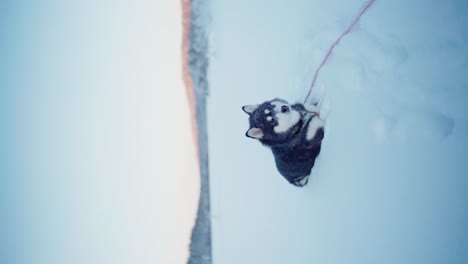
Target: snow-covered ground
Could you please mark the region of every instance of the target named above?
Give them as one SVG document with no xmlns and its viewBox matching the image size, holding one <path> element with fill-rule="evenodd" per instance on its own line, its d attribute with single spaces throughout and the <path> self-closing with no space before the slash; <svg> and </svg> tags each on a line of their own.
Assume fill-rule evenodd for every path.
<svg viewBox="0 0 468 264">
<path fill-rule="evenodd" d="M 275 1 L 226 0 L 211 2 L 211 20 L 208 116 L 214 263 L 282 263 L 468 263 L 468 139 L 468 1 L 378 0 L 363 17 L 357 28 L 341 42 L 322 71 L 312 95 L 316 98 L 324 98 L 323 111 L 327 118 L 325 139 L 308 185 L 301 189 L 288 184 L 276 170 L 271 151 L 243 135 L 248 127 L 247 115 L 241 111 L 241 106 L 280 97 L 293 102 L 301 102 L 305 97 L 314 71 L 332 42 L 345 28 L 366 1 L 360 0 L 321 0 Z"/>
</svg>

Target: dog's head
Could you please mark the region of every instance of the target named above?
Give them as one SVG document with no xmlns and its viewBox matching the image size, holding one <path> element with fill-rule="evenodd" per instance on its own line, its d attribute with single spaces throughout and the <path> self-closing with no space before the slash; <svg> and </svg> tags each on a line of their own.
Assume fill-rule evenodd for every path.
<svg viewBox="0 0 468 264">
<path fill-rule="evenodd" d="M 267 144 L 280 143 L 280 141 L 285 140 L 292 131 L 297 127 L 301 120 L 301 113 L 286 101 L 281 99 L 274 99 L 257 105 L 247 105 L 242 107 L 243 111 L 249 115 L 250 129 L 246 132 L 246 136 L 252 138 L 260 140 L 262 143 Z"/>
</svg>

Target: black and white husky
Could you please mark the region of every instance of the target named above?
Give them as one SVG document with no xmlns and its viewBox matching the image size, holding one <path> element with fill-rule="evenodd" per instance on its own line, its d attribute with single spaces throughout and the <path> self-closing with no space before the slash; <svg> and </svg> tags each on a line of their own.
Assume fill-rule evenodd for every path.
<svg viewBox="0 0 468 264">
<path fill-rule="evenodd" d="M 264 145 L 272 149 L 277 169 L 291 184 L 301 187 L 307 184 L 311 170 L 320 151 L 322 139 L 324 138 L 324 122 L 319 115 L 319 108 L 315 105 L 307 105 L 299 104 L 289 105 L 287 101 L 280 99 L 275 99 L 256 105 L 249 105 L 241 107 L 249 116 L 250 127 L 246 134 L 247 137 L 257 139 Z"/>
</svg>

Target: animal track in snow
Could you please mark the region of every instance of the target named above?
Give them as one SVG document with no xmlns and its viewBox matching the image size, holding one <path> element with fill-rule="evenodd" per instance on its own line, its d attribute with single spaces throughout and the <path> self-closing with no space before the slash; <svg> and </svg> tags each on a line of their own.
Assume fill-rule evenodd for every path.
<svg viewBox="0 0 468 264">
<path fill-rule="evenodd" d="M 354 36 L 350 36 L 349 43 L 343 49 L 343 53 L 350 57 L 359 58 L 366 63 L 368 71 L 369 71 L 373 74 L 392 74 L 396 67 L 400 65 L 406 61 L 408 57 L 408 53 L 405 47 L 398 40 L 388 36 L 382 36 L 378 38 L 372 34 L 365 30 L 361 30 L 354 32 Z"/>
<path fill-rule="evenodd" d="M 365 84 L 370 76 L 381 75 L 393 75 L 399 65 L 403 64 L 408 58 L 408 54 L 407 50 L 402 43 L 398 40 L 389 36 L 384 36 L 378 37 L 363 29 L 358 27 L 344 37 L 341 41 L 335 48 L 329 59 L 322 69 L 318 77 L 317 83 L 324 82 L 331 86 L 353 93 L 364 91 Z M 309 87 L 313 75 L 325 56 L 331 45 L 343 31 L 343 25 L 336 23 L 325 28 L 306 41 L 305 40 L 299 53 L 298 66 L 298 74 L 293 86 L 302 87 Z"/>
<path fill-rule="evenodd" d="M 412 141 L 413 142 L 421 142 L 425 143 L 430 142 L 435 142 L 443 140 L 451 135 L 454 129 L 455 121 L 450 117 L 434 110 L 430 108 L 421 108 L 417 109 L 403 108 L 400 106 L 394 105 L 391 109 L 400 109 L 392 113 L 386 113 L 377 118 L 371 123 L 371 127 L 374 137 L 377 142 L 382 142 L 388 140 L 396 140 L 402 142 Z"/>
</svg>

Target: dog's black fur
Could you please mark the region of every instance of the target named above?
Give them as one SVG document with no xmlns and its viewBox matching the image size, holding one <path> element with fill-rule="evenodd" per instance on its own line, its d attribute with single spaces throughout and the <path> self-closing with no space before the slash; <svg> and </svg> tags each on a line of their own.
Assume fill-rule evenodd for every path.
<svg viewBox="0 0 468 264">
<path fill-rule="evenodd" d="M 321 148 L 321 143 L 324 137 L 324 131 L 323 127 L 318 128 L 314 136 L 311 140 L 307 140 L 306 136 L 309 125 L 313 118 L 319 118 L 306 110 L 302 104 L 295 104 L 290 106 L 292 110 L 299 112 L 301 116 L 299 121 L 287 131 L 283 133 L 276 133 L 273 129 L 276 123 L 272 122 L 266 122 L 266 118 L 275 114 L 271 106 L 271 101 L 280 101 L 286 103 L 286 101 L 279 99 L 275 99 L 259 105 L 257 109 L 251 113 L 247 112 L 243 106 L 243 110 L 249 115 L 250 128 L 260 128 L 263 132 L 263 136 L 258 140 L 264 145 L 268 147 L 272 150 L 277 168 L 281 175 L 292 184 L 301 187 L 304 185 L 298 185 L 298 179 L 309 176 L 314 165 L 316 157 L 319 155 Z M 267 109 L 272 112 L 265 113 Z M 246 135 L 250 137 L 247 131 Z"/>
</svg>

